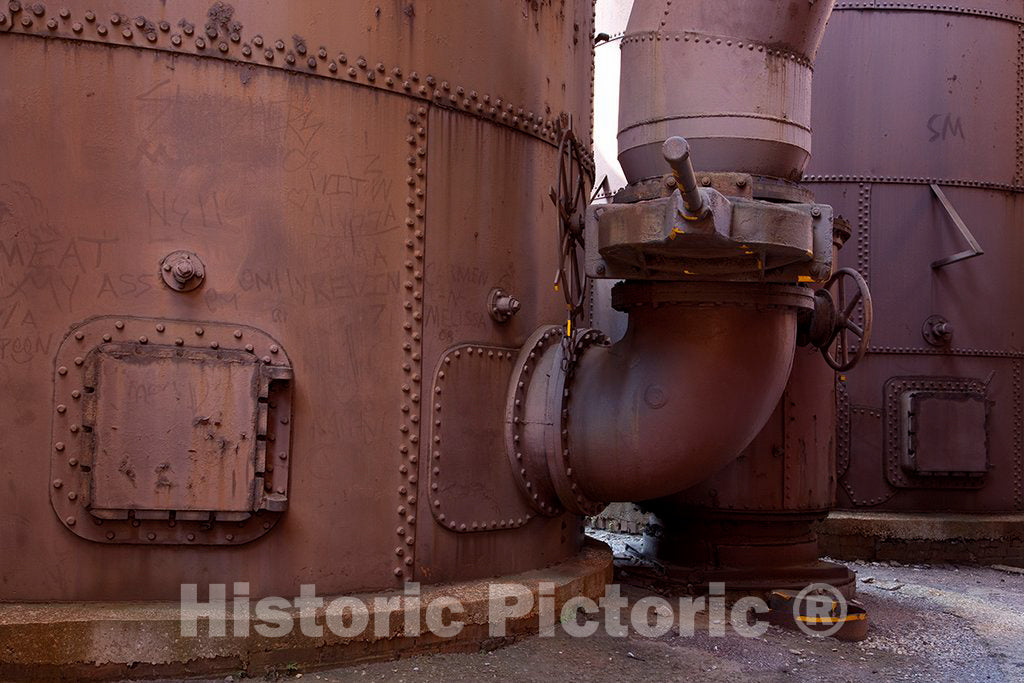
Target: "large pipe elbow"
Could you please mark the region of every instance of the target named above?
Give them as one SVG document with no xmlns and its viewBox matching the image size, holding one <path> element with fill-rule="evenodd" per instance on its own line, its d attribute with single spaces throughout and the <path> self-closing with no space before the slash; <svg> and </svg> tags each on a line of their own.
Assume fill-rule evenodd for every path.
<svg viewBox="0 0 1024 683">
<path fill-rule="evenodd" d="M 676 493 L 706 479 L 739 455 L 764 426 L 780 399 L 791 370 L 796 343 L 798 310 L 814 305 L 811 290 L 801 286 L 752 283 L 655 283 L 625 282 L 612 293 L 615 307 L 629 312 L 627 333 L 611 347 L 596 330 L 577 335 L 570 344 L 555 327 L 540 329 L 522 351 L 510 390 L 506 421 L 509 458 L 521 487 L 539 512 L 551 515 L 565 508 L 584 514 L 595 514 L 606 502 L 646 500 Z"/>
<path fill-rule="evenodd" d="M 570 388 L 571 401 L 568 418 L 568 439 L 574 480 L 584 498 L 596 501 L 639 501 L 675 493 L 708 478 L 738 456 L 764 426 L 781 397 L 791 370 L 796 340 L 796 308 L 671 304 L 631 309 L 627 334 L 614 346 L 594 348 L 581 357 Z"/>
</svg>

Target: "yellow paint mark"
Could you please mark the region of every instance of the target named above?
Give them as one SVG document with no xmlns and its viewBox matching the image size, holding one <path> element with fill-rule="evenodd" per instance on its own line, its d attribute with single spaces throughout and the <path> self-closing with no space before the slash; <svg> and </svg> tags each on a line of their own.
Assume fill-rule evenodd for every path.
<svg viewBox="0 0 1024 683">
<path fill-rule="evenodd" d="M 798 282 L 803 282 L 808 283 L 816 281 L 811 276 L 805 275 L 801 275 L 799 276 L 798 277 Z"/>
<path fill-rule="evenodd" d="M 856 614 L 848 614 L 845 618 L 831 617 L 816 617 L 798 616 L 797 620 L 807 623 L 828 624 L 845 623 L 851 621 L 861 621 L 867 619 L 867 613 L 858 613 Z"/>
</svg>

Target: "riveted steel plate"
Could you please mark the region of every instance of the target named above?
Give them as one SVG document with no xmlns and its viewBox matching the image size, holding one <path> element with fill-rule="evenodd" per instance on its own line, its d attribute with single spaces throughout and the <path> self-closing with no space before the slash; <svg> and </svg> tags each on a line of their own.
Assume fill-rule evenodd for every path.
<svg viewBox="0 0 1024 683">
<path fill-rule="evenodd" d="M 509 467 L 505 449 L 504 414 L 507 388 L 513 372 L 518 350 L 504 347 L 478 345 L 458 345 L 444 353 L 434 378 L 429 481 L 432 514 L 438 523 L 448 529 L 458 532 L 488 531 L 517 528 L 527 523 L 535 513 L 524 497 Z"/>
<path fill-rule="evenodd" d="M 288 356 L 272 338 L 255 329 L 225 324 L 103 316 L 74 327 L 56 354 L 50 490 L 52 506 L 66 527 L 81 537 L 103 542 L 169 544 L 238 544 L 264 534 L 287 507 L 292 373 Z"/>
<path fill-rule="evenodd" d="M 908 413 L 912 405 L 915 393 L 920 399 L 926 395 L 941 396 L 947 399 L 956 395 L 966 399 L 979 398 L 983 403 L 986 392 L 986 383 L 979 379 L 951 377 L 892 377 L 885 383 L 884 396 L 885 442 L 885 465 L 887 481 L 894 486 L 901 488 L 978 488 L 984 485 L 985 478 L 980 476 L 963 476 L 969 472 L 950 473 L 944 477 L 928 476 L 909 460 L 908 450 L 913 451 L 916 443 L 908 434 L 908 429 L 917 426 L 912 423 L 908 425 Z M 925 438 L 924 444 L 935 444 L 934 434 Z M 929 426 L 935 427 L 935 422 L 926 417 L 925 427 Z"/>
</svg>

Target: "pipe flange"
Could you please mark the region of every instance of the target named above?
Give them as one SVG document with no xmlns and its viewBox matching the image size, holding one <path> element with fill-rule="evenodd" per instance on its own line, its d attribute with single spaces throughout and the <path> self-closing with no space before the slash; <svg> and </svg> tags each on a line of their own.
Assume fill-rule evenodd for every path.
<svg viewBox="0 0 1024 683">
<path fill-rule="evenodd" d="M 542 515 L 555 516 L 563 512 L 563 507 L 553 487 L 544 453 L 558 445 L 547 443 L 551 438 L 550 424 L 559 425 L 560 417 L 551 414 L 551 405 L 547 400 L 554 384 L 560 393 L 565 374 L 559 370 L 557 354 L 565 332 L 560 326 L 542 326 L 535 331 L 523 346 L 515 362 L 506 405 L 506 452 L 516 483 L 532 507 Z"/>
<path fill-rule="evenodd" d="M 638 281 L 630 280 L 618 283 L 612 290 L 612 305 L 616 310 L 625 311 L 639 306 L 676 305 L 705 306 L 713 305 L 734 306 L 749 306 L 757 308 L 792 308 L 814 310 L 814 290 L 802 285 L 722 282 L 702 282 Z"/>
<path fill-rule="evenodd" d="M 565 370 L 556 374 L 561 378 L 561 382 L 553 382 L 549 388 L 549 405 L 560 405 L 557 439 L 558 449 L 547 449 L 547 464 L 552 483 L 560 500 L 570 511 L 589 516 L 596 515 L 607 506 L 607 502 L 593 501 L 584 494 L 575 478 L 571 460 L 571 450 L 568 438 L 568 424 L 572 394 L 572 379 L 581 356 L 592 346 L 608 346 L 611 340 L 601 331 L 594 329 L 583 329 L 574 334 L 568 343 L 560 344 L 556 354 L 556 368 Z"/>
</svg>

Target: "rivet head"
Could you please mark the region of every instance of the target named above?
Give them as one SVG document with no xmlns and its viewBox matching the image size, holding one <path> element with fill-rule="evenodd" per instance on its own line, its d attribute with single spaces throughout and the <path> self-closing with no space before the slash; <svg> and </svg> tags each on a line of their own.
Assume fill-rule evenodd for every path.
<svg viewBox="0 0 1024 683">
<path fill-rule="evenodd" d="M 72 516 L 70 516 L 65 519 L 65 523 L 69 526 L 74 526 L 76 523 L 76 518 Z"/>
<path fill-rule="evenodd" d="M 56 489 L 60 489 L 63 485 L 63 483 L 61 479 L 55 479 L 52 483 L 53 487 Z"/>
<path fill-rule="evenodd" d="M 147 538 L 151 541 L 155 540 L 156 536 L 156 534 L 152 532 L 150 532 L 147 534 Z"/>
<path fill-rule="evenodd" d="M 193 533 L 188 533 L 186 537 L 188 541 L 194 541 L 195 539 L 195 534 Z"/>
<path fill-rule="evenodd" d="M 68 371 L 66 366 L 62 366 L 58 368 L 58 374 L 62 376 L 66 375 Z"/>
</svg>

